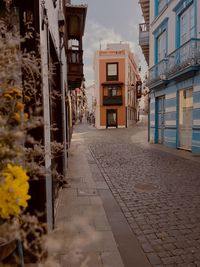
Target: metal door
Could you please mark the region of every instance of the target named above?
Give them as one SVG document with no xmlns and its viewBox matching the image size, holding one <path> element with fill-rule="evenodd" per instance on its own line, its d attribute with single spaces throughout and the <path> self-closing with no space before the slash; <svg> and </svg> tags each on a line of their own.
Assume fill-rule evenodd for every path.
<svg viewBox="0 0 200 267">
<path fill-rule="evenodd" d="M 192 144 L 192 123 L 193 123 L 192 119 L 193 103 L 193 90 L 191 89 L 186 89 L 179 91 L 179 148 L 189 150 L 191 150 Z"/>
<path fill-rule="evenodd" d="M 161 96 L 163 97 L 158 97 L 157 100 L 157 143 L 162 144 L 163 144 L 164 140 L 164 136 L 165 120 L 165 96 Z"/>
</svg>

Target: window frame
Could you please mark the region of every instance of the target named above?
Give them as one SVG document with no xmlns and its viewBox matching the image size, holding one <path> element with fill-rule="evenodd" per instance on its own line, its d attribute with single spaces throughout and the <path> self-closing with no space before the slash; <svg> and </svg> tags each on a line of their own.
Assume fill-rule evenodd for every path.
<svg viewBox="0 0 200 267">
<path fill-rule="evenodd" d="M 159 14 L 161 14 L 164 9 L 170 4 L 168 3 L 172 0 L 155 0 L 154 4 L 155 6 L 154 10 L 155 14 L 155 17 L 159 16 Z M 161 1 L 165 2 L 165 3 L 161 9 L 160 10 L 160 5 Z"/>
<path fill-rule="evenodd" d="M 193 13 L 194 21 L 194 27 L 193 32 L 194 30 L 194 36 L 189 38 L 189 40 L 192 38 L 196 38 L 197 36 L 197 0 L 181 0 L 175 7 L 173 10 L 176 14 L 176 49 L 180 47 L 180 46 L 184 44 L 184 43 L 181 42 L 181 17 L 184 13 L 188 11 L 191 6 L 193 5 L 194 15 Z M 186 43 L 188 41 L 187 39 Z"/>
<path fill-rule="evenodd" d="M 110 84 L 112 85 L 108 85 L 103 88 L 103 96 L 106 97 L 111 97 L 122 96 L 122 87 L 118 85 L 114 85 Z M 115 93 L 113 96 L 113 91 L 115 91 Z"/>
<path fill-rule="evenodd" d="M 162 33 L 166 31 L 166 53 L 165 58 L 167 57 L 168 53 L 168 22 L 169 18 L 167 16 L 162 22 L 155 30 L 153 33 L 154 37 L 154 64 L 155 64 L 159 63 L 158 54 L 158 39 L 162 34 Z"/>
<path fill-rule="evenodd" d="M 118 81 L 119 71 L 119 69 L 118 62 L 110 62 L 106 63 L 106 80 L 109 81 Z M 109 69 L 109 65 L 116 65 L 116 75 L 109 75 L 108 71 Z"/>
</svg>

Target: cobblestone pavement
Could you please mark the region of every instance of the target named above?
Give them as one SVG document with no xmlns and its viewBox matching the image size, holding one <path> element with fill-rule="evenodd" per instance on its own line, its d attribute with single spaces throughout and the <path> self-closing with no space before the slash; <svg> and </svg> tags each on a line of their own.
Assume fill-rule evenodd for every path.
<svg viewBox="0 0 200 267">
<path fill-rule="evenodd" d="M 152 266 L 158 267 L 165 266 L 171 267 L 174 266 L 186 267 L 200 266 L 200 163 L 158 149 L 146 142 L 146 130 L 143 126 L 129 129 L 120 129 L 96 130 L 91 127 L 81 126 L 78 130 L 82 131 L 86 141 L 91 151 L 115 198 L 119 204 L 126 218 L 142 247 Z"/>
</svg>

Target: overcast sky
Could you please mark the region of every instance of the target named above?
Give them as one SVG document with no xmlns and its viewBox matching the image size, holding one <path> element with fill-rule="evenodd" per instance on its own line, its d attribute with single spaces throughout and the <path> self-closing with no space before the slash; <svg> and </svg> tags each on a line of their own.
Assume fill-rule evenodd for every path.
<svg viewBox="0 0 200 267">
<path fill-rule="evenodd" d="M 88 6 L 86 21 L 83 47 L 84 51 L 84 71 L 86 82 L 86 86 L 91 85 L 94 79 L 93 76 L 93 59 L 94 51 L 99 49 L 101 42 L 101 47 L 104 49 L 107 43 L 120 42 L 120 41 L 129 43 L 133 52 L 139 57 L 141 68 L 142 66 L 142 73 L 144 73 L 146 69 L 146 63 L 140 48 L 138 44 L 138 24 L 143 22 L 143 19 L 140 7 L 137 0 L 72 0 L 71 3 L 74 4 L 87 4 Z"/>
</svg>

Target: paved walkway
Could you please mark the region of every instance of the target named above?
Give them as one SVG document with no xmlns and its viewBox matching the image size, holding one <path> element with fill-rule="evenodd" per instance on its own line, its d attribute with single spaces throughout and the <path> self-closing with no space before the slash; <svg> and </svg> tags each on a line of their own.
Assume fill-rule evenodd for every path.
<svg viewBox="0 0 200 267">
<path fill-rule="evenodd" d="M 84 138 L 87 134 L 88 128 L 92 133 L 93 127 L 83 126 L 77 128 L 77 132 L 74 133 L 70 150 L 68 177 L 69 185 L 62 190 L 59 200 L 56 216 L 56 229 L 54 234 L 56 237 L 58 247 L 57 250 L 57 258 L 62 267 L 139 267 L 150 267 L 149 263 L 119 206 L 110 191 L 107 184 L 104 179 L 100 170 L 92 155 L 84 141 Z"/>
<path fill-rule="evenodd" d="M 116 129 L 98 130 L 84 124 L 77 125 L 70 152 L 68 178 L 69 186 L 62 191 L 57 214 L 57 231 L 56 236 L 61 236 L 63 241 L 58 257 L 62 267 L 96 267 L 100 266 L 119 267 L 196 267 L 200 266 L 200 158 L 187 152 L 171 149 L 158 145 L 148 144 L 147 139 L 147 130 L 144 123 L 139 123 L 135 127 L 127 129 Z"/>
</svg>

